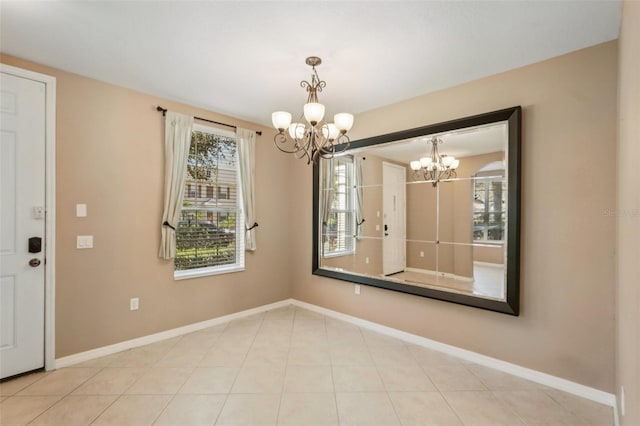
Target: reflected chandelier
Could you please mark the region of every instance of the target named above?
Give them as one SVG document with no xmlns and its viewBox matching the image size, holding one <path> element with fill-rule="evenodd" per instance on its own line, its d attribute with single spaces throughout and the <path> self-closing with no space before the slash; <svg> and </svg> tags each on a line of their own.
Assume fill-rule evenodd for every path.
<svg viewBox="0 0 640 426">
<path fill-rule="evenodd" d="M 312 67 L 311 83 L 304 80 L 299 83 L 308 93 L 307 101 L 303 109 L 303 114 L 299 117 L 298 122 L 291 123 L 292 115 L 285 111 L 277 111 L 272 114 L 272 121 L 274 126 L 278 131 L 274 138 L 274 145 L 283 152 L 293 154 L 298 158 L 307 158 L 307 165 L 311 162 L 317 163 L 319 158 L 332 158 L 335 154 L 343 151 L 348 148 L 350 141 L 346 134 L 351 128 L 353 124 L 353 115 L 346 113 L 335 114 L 333 124 L 323 121 L 325 110 L 324 105 L 318 102 L 318 94 L 326 85 L 325 81 L 320 80 L 315 67 L 321 64 L 321 58 L 312 56 L 305 59 L 306 64 Z M 306 123 L 302 122 L 304 116 Z"/>
<path fill-rule="evenodd" d="M 438 153 L 438 145 L 443 143 L 443 139 L 432 137 L 430 141 L 431 145 L 430 155 L 427 157 L 423 157 L 418 160 L 410 162 L 410 166 L 413 171 L 413 179 L 422 178 L 427 181 L 431 181 L 435 188 L 440 180 L 449 180 L 457 177 L 456 170 L 461 162 L 454 157 Z"/>
</svg>

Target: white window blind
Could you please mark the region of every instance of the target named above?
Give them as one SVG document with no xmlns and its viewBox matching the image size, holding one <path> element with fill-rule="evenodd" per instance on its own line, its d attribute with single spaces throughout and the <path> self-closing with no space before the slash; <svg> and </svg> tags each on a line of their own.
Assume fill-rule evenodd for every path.
<svg viewBox="0 0 640 426">
<path fill-rule="evenodd" d="M 355 213 L 354 162 L 352 156 L 337 157 L 333 159 L 332 175 L 331 180 L 333 188 L 329 202 L 329 210 L 325 228 L 324 251 L 324 256 L 335 256 L 349 254 L 355 252 Z"/>
</svg>

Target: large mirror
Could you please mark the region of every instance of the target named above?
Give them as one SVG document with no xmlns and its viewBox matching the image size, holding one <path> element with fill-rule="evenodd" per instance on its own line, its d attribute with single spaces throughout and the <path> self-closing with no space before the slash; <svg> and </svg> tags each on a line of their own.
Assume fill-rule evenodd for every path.
<svg viewBox="0 0 640 426">
<path fill-rule="evenodd" d="M 351 142 L 347 150 L 331 159 L 321 159 L 314 169 L 313 274 L 515 315 L 519 314 L 519 252 L 521 107 L 507 109 Z"/>
</svg>

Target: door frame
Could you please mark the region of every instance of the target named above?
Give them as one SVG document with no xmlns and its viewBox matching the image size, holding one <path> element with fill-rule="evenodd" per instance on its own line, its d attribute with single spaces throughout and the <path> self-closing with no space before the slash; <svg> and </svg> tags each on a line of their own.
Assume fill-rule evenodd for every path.
<svg viewBox="0 0 640 426">
<path fill-rule="evenodd" d="M 55 361 L 55 238 L 56 209 L 55 207 L 56 195 L 56 81 L 55 77 L 0 63 L 0 72 L 43 83 L 45 87 L 45 213 L 45 296 L 44 317 L 45 321 L 44 340 L 44 364 L 45 370 L 51 370 L 56 368 Z"/>
</svg>

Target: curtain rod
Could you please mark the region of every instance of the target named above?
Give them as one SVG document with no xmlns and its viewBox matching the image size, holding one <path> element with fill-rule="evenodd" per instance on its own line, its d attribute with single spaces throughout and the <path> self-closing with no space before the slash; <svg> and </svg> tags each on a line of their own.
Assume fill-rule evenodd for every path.
<svg viewBox="0 0 640 426">
<path fill-rule="evenodd" d="M 199 117 L 194 117 L 194 119 L 207 122 L 232 128 L 237 129 L 237 126 L 224 123 Z M 164 108 L 160 106 L 157 106 L 156 110 L 162 113 L 164 117 L 166 115 L 167 109 Z M 254 132 L 258 135 L 262 135 L 262 131 L 256 131 Z"/>
</svg>

